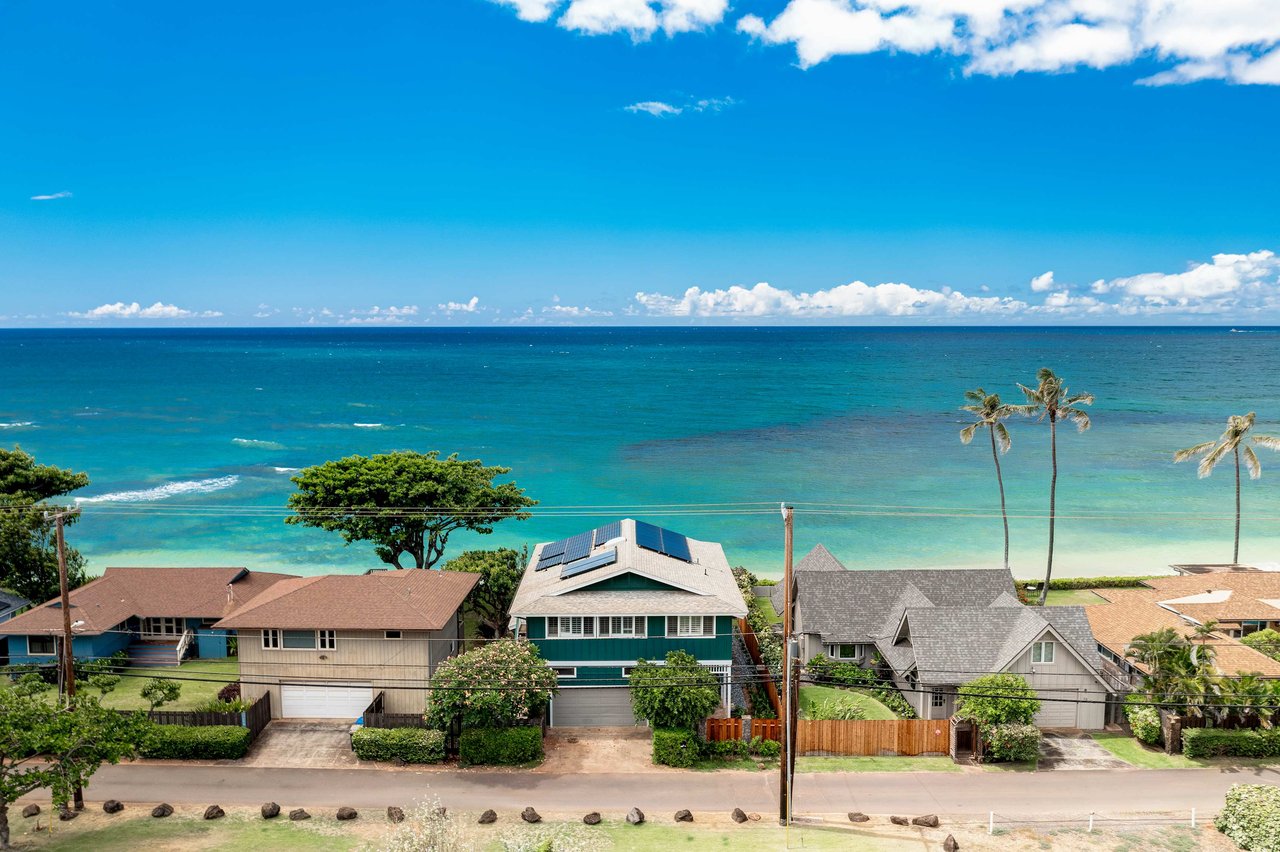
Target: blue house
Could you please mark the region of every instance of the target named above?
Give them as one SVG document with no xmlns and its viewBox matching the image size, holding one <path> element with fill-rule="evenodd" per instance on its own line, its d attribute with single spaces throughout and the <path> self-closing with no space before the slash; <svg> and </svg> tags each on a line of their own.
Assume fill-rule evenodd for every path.
<svg viewBox="0 0 1280 852">
<path fill-rule="evenodd" d="M 70 592 L 73 655 L 79 659 L 103 658 L 126 650 L 132 663 L 145 666 L 176 665 L 185 657 L 220 658 L 228 657 L 228 640 L 235 632 L 212 627 L 218 620 L 281 580 L 293 575 L 250 571 L 244 568 L 112 568 L 107 568 L 103 575 Z M 52 600 L 0 624 L 0 638 L 7 638 L 10 665 L 53 664 L 57 659 L 58 645 L 63 632 L 63 613 L 60 599 Z"/>
</svg>

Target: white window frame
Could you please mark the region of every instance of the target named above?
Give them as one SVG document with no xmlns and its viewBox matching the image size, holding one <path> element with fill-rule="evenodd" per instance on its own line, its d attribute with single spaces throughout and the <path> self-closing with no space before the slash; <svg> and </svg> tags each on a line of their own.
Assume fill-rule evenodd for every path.
<svg viewBox="0 0 1280 852">
<path fill-rule="evenodd" d="M 329 629 L 325 630 L 317 630 L 318 636 L 318 650 L 336 650 L 336 630 Z"/>
<path fill-rule="evenodd" d="M 1038 641 L 1033 643 L 1031 661 L 1035 665 L 1050 665 L 1054 664 L 1056 656 L 1056 642 L 1049 640 Z"/>
<path fill-rule="evenodd" d="M 647 617 L 631 615 L 597 616 L 596 638 L 645 638 L 647 634 Z M 619 630 L 614 631 L 615 623 Z"/>
<path fill-rule="evenodd" d="M 557 678 L 562 680 L 567 679 L 576 679 L 577 675 L 577 667 L 573 666 L 553 666 L 550 667 L 556 674 Z"/>
<path fill-rule="evenodd" d="M 281 649 L 292 651 L 314 651 L 318 649 L 319 643 L 318 630 L 288 629 L 281 629 Z M 285 642 L 288 637 L 287 634 L 295 634 L 292 641 L 296 641 L 302 637 L 298 634 L 310 634 L 312 644 L 308 647 L 286 647 Z"/>
<path fill-rule="evenodd" d="M 935 688 L 930 691 L 930 708 L 940 708 L 945 707 L 946 701 L 946 691 L 940 688 Z"/>
<path fill-rule="evenodd" d="M 143 617 L 140 627 L 140 635 L 145 638 L 180 638 L 185 632 L 185 619 L 178 617 Z M 160 630 L 149 629 L 159 625 Z"/>
<path fill-rule="evenodd" d="M 594 616 L 548 616 L 546 626 L 547 639 L 573 639 L 596 638 Z"/>
<path fill-rule="evenodd" d="M 844 661 L 849 660 L 859 660 L 866 656 L 866 647 L 865 643 L 834 643 L 827 646 L 828 650 L 828 656 L 832 659 Z M 846 656 L 841 653 L 841 649 L 845 647 L 852 647 L 855 652 L 853 656 Z"/>
<path fill-rule="evenodd" d="M 262 629 L 262 648 L 265 650 L 281 650 L 281 631 L 278 629 Z"/>
<path fill-rule="evenodd" d="M 27 636 L 27 648 L 28 656 L 55 656 L 57 653 L 58 641 L 58 637 L 51 635 L 32 634 Z M 49 640 L 51 643 L 51 650 L 45 652 L 32 650 L 32 639 Z"/>
<path fill-rule="evenodd" d="M 629 678 L 636 666 L 632 665 L 621 666 L 621 672 L 623 678 Z"/>
<path fill-rule="evenodd" d="M 262 629 L 262 649 L 270 651 L 311 652 L 336 650 L 336 629 L 300 630 L 273 628 Z M 314 639 L 311 647 L 285 647 L 284 640 L 286 633 L 310 633 Z"/>
<path fill-rule="evenodd" d="M 716 634 L 715 616 L 705 615 L 680 615 L 678 616 L 668 616 L 666 620 L 667 626 L 667 638 L 714 638 Z M 694 631 L 695 625 L 697 619 L 697 632 Z"/>
</svg>

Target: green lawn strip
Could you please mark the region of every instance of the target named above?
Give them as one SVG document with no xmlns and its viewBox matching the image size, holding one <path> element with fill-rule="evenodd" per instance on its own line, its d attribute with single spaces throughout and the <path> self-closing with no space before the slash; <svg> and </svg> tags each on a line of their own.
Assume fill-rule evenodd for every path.
<svg viewBox="0 0 1280 852">
<path fill-rule="evenodd" d="M 139 694 L 150 678 L 167 677 L 178 681 L 181 687 L 180 699 L 164 706 L 162 710 L 192 710 L 214 699 L 225 684 L 239 679 L 239 663 L 237 658 L 210 660 L 189 660 L 178 666 L 153 668 L 131 667 L 121 672 L 122 677 L 116 688 L 103 699 L 104 706 L 122 710 L 147 710 L 149 705 Z M 86 688 L 89 694 L 98 694 L 91 688 Z"/>
<path fill-rule="evenodd" d="M 922 844 L 918 838 L 889 838 L 856 833 L 846 829 L 791 826 L 790 832 L 777 824 L 777 814 L 762 814 L 763 820 L 732 828 L 662 825 L 650 821 L 638 826 L 609 822 L 602 825 L 604 832 L 613 842 L 613 849 L 640 852 L 668 852 L 673 849 L 723 849 L 735 852 L 773 852 L 786 848 L 810 850 L 849 850 L 853 852 L 876 850 L 919 850 Z M 671 819 L 669 814 L 649 814 L 650 819 Z"/>
<path fill-rule="evenodd" d="M 88 849 L 97 852 L 133 852 L 146 848 L 188 849 L 212 852 L 241 852 L 246 849 L 295 850 L 314 850 L 318 852 L 336 852 L 357 849 L 365 844 L 366 838 L 352 835 L 342 836 L 339 824 L 316 820 L 305 825 L 287 821 L 283 816 L 271 821 L 233 816 L 211 821 L 193 817 L 174 816 L 164 819 L 151 819 L 149 812 L 145 815 L 121 816 L 118 822 L 85 831 L 75 823 L 54 823 L 54 833 L 14 835 L 16 841 L 30 843 L 27 848 L 57 852 L 81 852 Z"/>
<path fill-rule="evenodd" d="M 910 757 L 906 756 L 848 756 L 846 757 L 797 757 L 795 770 L 799 773 L 843 772 L 908 772 L 913 771 L 958 772 L 962 771 L 962 767 L 954 763 L 949 757 L 935 756 Z"/>
<path fill-rule="evenodd" d="M 891 710 L 871 695 L 858 689 L 850 689 L 822 686 L 803 686 L 800 690 L 800 712 L 806 715 L 811 711 L 814 704 L 823 700 L 834 698 L 842 699 L 853 698 L 862 709 L 866 720 L 891 720 L 899 718 Z"/>
<path fill-rule="evenodd" d="M 1104 600 L 1092 591 L 1088 590 L 1056 590 L 1052 589 L 1047 593 L 1046 606 L 1058 606 L 1077 605 L 1086 606 L 1104 603 Z"/>
<path fill-rule="evenodd" d="M 768 623 L 772 624 L 781 623 L 783 619 L 775 610 L 770 599 L 766 597 L 756 597 L 752 599 L 752 607 L 762 613 Z"/>
<path fill-rule="evenodd" d="M 1280 758 L 1231 758 L 1193 759 L 1180 755 L 1167 755 L 1162 750 L 1144 745 L 1134 738 L 1120 733 L 1097 732 L 1089 734 L 1093 739 L 1118 758 L 1136 767 L 1147 769 L 1254 767 L 1280 764 Z"/>
</svg>

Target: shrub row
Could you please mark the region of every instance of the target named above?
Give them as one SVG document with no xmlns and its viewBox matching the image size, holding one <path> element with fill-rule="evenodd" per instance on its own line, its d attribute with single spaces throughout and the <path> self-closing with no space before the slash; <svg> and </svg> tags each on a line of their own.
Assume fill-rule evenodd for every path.
<svg viewBox="0 0 1280 852">
<path fill-rule="evenodd" d="M 781 754 L 781 744 L 775 741 L 766 739 L 756 736 L 749 742 L 741 740 L 725 740 L 702 743 L 700 751 L 703 757 L 726 759 L 740 759 L 752 756 L 775 758 Z M 655 733 L 655 763 L 659 762 L 656 755 L 657 746 Z"/>
<path fill-rule="evenodd" d="M 148 758 L 167 759 L 238 759 L 244 757 L 249 748 L 252 738 L 249 729 L 237 726 L 202 726 L 196 727 L 154 724 L 150 727 L 139 748 L 141 756 Z"/>
<path fill-rule="evenodd" d="M 701 758 L 701 744 L 695 732 L 691 730 L 679 729 L 655 729 L 653 733 L 652 758 L 654 764 L 678 767 L 691 767 Z"/>
<path fill-rule="evenodd" d="M 459 741 L 459 755 L 461 765 L 520 765 L 540 760 L 544 755 L 542 733 L 539 727 L 526 726 L 505 728 L 467 728 L 462 731 Z"/>
<path fill-rule="evenodd" d="M 1081 590 L 1097 588 L 1134 588 L 1142 586 L 1144 580 L 1153 578 L 1148 576 L 1113 576 L 1109 577 L 1056 577 L 1051 579 L 1049 583 L 1049 590 Z M 1019 589 L 1023 589 L 1029 585 L 1034 585 L 1038 590 L 1043 581 L 1036 579 L 1021 579 L 1014 582 Z"/>
<path fill-rule="evenodd" d="M 357 757 L 363 760 L 394 761 L 398 759 L 407 763 L 418 764 L 436 763 L 444 760 L 445 740 L 444 732 L 432 729 L 413 728 L 380 729 L 363 727 L 352 734 L 352 748 Z"/>
<path fill-rule="evenodd" d="M 1215 820 L 1215 827 L 1245 850 L 1268 852 L 1277 849 L 1280 836 L 1280 788 L 1269 785 L 1234 785 L 1227 793 L 1224 806 Z"/>
<path fill-rule="evenodd" d="M 1183 754 L 1189 758 L 1222 757 L 1280 757 L 1280 730 L 1227 730 L 1202 728 L 1182 730 Z"/>
<path fill-rule="evenodd" d="M 1035 725 L 1011 723 L 988 726 L 982 732 L 987 745 L 985 756 L 993 762 L 1030 762 L 1038 759 L 1041 739 L 1041 733 Z"/>
</svg>

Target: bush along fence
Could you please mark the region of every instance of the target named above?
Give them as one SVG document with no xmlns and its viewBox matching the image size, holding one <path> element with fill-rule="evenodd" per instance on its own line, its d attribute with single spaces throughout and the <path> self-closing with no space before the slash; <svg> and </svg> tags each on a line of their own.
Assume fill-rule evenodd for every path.
<svg viewBox="0 0 1280 852">
<path fill-rule="evenodd" d="M 244 731 L 244 751 L 256 739 L 271 720 L 270 693 L 239 711 L 173 711 L 159 710 L 147 712 L 147 718 L 159 729 L 238 729 Z M 211 746 L 212 751 L 218 753 L 181 755 L 188 759 L 226 759 L 228 755 L 221 753 L 226 750 L 223 746 Z M 219 736 L 214 734 L 203 735 L 193 734 L 183 741 L 194 744 L 189 747 L 198 750 L 197 743 L 219 741 Z M 144 744 L 144 757 L 179 757 L 179 755 L 161 754 L 148 754 Z M 185 735 L 170 733 L 168 739 L 180 738 Z M 127 715 L 135 711 L 119 711 Z M 241 735 L 234 735 L 237 742 Z"/>
<path fill-rule="evenodd" d="M 411 728 L 424 728 L 428 727 L 426 720 L 422 714 L 385 713 L 385 694 L 380 691 L 369 706 L 364 710 L 358 722 L 365 728 L 388 729 Z"/>
<path fill-rule="evenodd" d="M 709 742 L 714 742 L 738 740 L 748 742 L 757 737 L 777 742 L 782 742 L 782 721 L 778 719 L 762 719 L 749 716 L 744 716 L 739 718 L 709 719 L 705 721 L 704 739 Z"/>
</svg>

